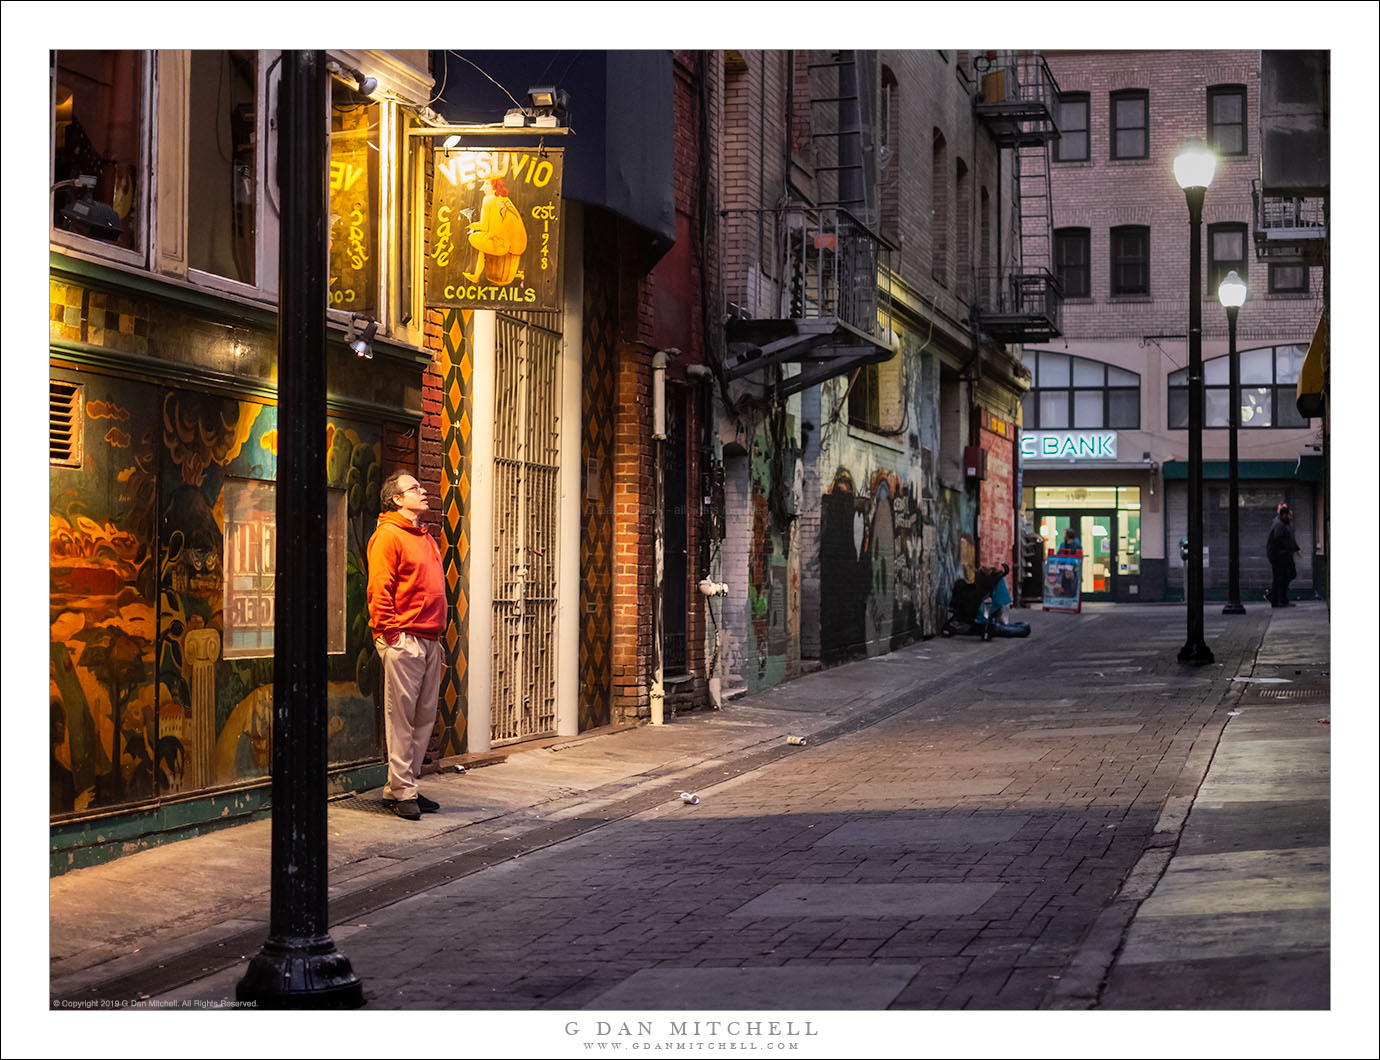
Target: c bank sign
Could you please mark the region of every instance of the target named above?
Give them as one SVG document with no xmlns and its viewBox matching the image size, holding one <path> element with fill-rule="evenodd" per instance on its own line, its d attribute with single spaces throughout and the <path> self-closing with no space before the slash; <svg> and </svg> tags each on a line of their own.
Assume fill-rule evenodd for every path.
<svg viewBox="0 0 1380 1060">
<path fill-rule="evenodd" d="M 1112 460 L 1117 458 L 1117 432 L 1089 431 L 1057 431 L 1049 432 L 1034 431 L 1024 433 L 1021 438 L 1021 455 L 1024 460 Z"/>
</svg>

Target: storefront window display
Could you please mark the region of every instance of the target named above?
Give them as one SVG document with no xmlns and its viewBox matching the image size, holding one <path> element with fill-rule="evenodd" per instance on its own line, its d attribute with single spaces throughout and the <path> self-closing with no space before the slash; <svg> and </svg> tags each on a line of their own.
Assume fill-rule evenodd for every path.
<svg viewBox="0 0 1380 1060">
<path fill-rule="evenodd" d="M 1085 597 L 1114 598 L 1118 578 L 1138 578 L 1141 570 L 1141 487 L 1129 486 L 1038 486 L 1025 489 L 1025 506 L 1035 530 L 1043 540 L 1046 552 L 1062 549 L 1065 532 L 1071 528 L 1079 539 L 1085 560 L 1082 569 L 1082 592 Z"/>
</svg>

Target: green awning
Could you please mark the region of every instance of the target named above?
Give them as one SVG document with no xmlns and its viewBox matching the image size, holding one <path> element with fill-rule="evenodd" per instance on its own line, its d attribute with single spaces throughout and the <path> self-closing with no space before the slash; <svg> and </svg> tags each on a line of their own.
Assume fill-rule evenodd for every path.
<svg viewBox="0 0 1380 1060">
<path fill-rule="evenodd" d="M 1238 462 L 1238 476 L 1240 480 L 1292 480 L 1312 482 L 1320 481 L 1322 474 L 1322 459 L 1320 455 L 1303 455 L 1297 461 L 1283 460 L 1250 460 Z M 1228 480 L 1229 462 L 1224 460 L 1210 460 L 1203 463 L 1203 480 Z M 1165 480 L 1187 480 L 1189 466 L 1187 461 L 1170 461 L 1161 465 Z"/>
</svg>

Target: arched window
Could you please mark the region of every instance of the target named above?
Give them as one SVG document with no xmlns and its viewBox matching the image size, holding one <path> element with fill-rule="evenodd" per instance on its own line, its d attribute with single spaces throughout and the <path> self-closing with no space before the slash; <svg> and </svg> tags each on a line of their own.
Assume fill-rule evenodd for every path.
<svg viewBox="0 0 1380 1060">
<path fill-rule="evenodd" d="M 899 191 L 901 162 L 899 152 L 899 89 L 896 77 L 890 67 L 883 65 L 881 73 L 878 130 L 880 143 L 878 159 L 880 194 L 880 230 L 883 235 L 894 238 L 899 232 Z"/>
<path fill-rule="evenodd" d="M 1295 403 L 1296 384 L 1308 347 L 1307 342 L 1262 347 L 1240 352 L 1241 427 L 1295 429 L 1308 428 L 1309 421 L 1298 413 Z M 1204 426 L 1210 428 L 1227 428 L 1230 403 L 1229 354 L 1204 361 Z M 1188 380 L 1186 367 L 1169 375 L 1168 428 L 1188 429 Z"/>
<path fill-rule="evenodd" d="M 1021 359 L 1032 375 L 1032 388 L 1023 397 L 1023 426 L 1028 429 L 1052 430 L 1073 429 L 1138 429 L 1140 425 L 1140 376 L 1136 373 L 1095 360 L 1051 351 L 1026 350 Z"/>
<path fill-rule="evenodd" d="M 947 142 L 941 131 L 936 128 L 933 132 L 931 246 L 932 257 L 931 270 L 934 279 L 947 287 L 948 257 L 948 181 Z"/>
<path fill-rule="evenodd" d="M 971 253 L 971 195 L 968 165 L 960 157 L 956 162 L 956 176 L 955 187 L 957 296 L 966 302 L 970 296 L 970 278 L 972 266 Z"/>
</svg>

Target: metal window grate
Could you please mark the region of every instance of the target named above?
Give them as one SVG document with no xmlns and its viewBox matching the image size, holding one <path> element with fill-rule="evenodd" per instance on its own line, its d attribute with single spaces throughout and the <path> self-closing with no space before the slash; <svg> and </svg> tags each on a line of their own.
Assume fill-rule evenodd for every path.
<svg viewBox="0 0 1380 1060">
<path fill-rule="evenodd" d="M 81 429 L 81 417 L 83 401 L 83 385 L 56 380 L 50 380 L 50 464 L 79 468 L 82 462 Z"/>
<path fill-rule="evenodd" d="M 491 739 L 497 743 L 551 733 L 555 728 L 555 642 L 559 436 L 558 369 L 561 340 L 558 314 L 530 314 L 522 320 L 499 315 L 496 348 L 494 559 L 494 627 L 492 657 Z"/>
</svg>

